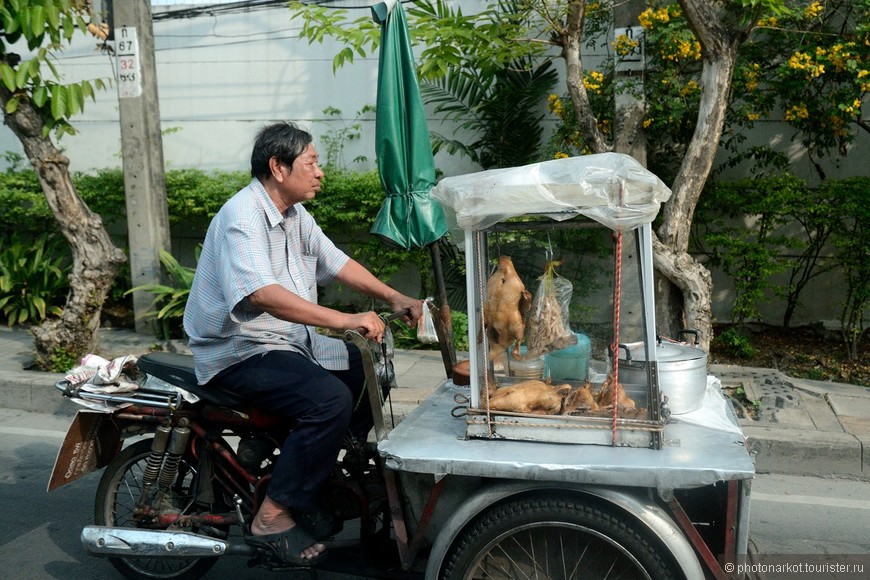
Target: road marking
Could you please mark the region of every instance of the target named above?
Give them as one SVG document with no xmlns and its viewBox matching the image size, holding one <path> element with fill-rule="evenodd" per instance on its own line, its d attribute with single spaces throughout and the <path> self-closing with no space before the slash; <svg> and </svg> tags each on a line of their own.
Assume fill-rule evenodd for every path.
<svg viewBox="0 0 870 580">
<path fill-rule="evenodd" d="M 797 495 L 779 495 L 751 492 L 750 497 L 750 501 L 803 504 L 839 508 L 870 510 L 870 501 L 863 500 L 843 499 L 819 496 Z"/>
<path fill-rule="evenodd" d="M 62 431 L 36 429 L 13 427 L 0 427 L 0 434 L 16 435 L 36 437 L 56 438 L 61 439 L 65 438 L 66 432 Z"/>
</svg>

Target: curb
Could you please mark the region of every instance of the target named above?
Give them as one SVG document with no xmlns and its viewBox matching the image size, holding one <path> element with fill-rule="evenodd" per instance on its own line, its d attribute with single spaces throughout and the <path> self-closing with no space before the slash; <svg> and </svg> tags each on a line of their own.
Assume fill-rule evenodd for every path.
<svg viewBox="0 0 870 580">
<path fill-rule="evenodd" d="M 797 475 L 832 476 L 870 479 L 870 437 L 859 437 L 846 432 L 823 431 L 753 424 L 748 421 L 740 421 L 758 472 Z M 82 407 L 63 398 L 53 384 L 64 376 L 53 373 L 3 370 L 0 374 L 0 408 L 4 408 L 72 417 Z M 400 421 L 431 393 L 437 387 L 397 387 L 392 394 L 392 404 L 385 409 L 389 413 L 391 408 L 396 421 Z"/>
<path fill-rule="evenodd" d="M 839 433 L 815 431 L 811 432 L 796 429 L 774 428 L 741 424 L 741 426 L 747 439 L 749 448 L 754 458 L 757 472 L 796 475 L 825 476 L 833 475 L 849 477 L 870 478 L 870 474 L 865 471 L 864 444 L 856 437 L 848 433 Z"/>
<path fill-rule="evenodd" d="M 54 387 L 54 383 L 63 378 L 64 375 L 57 373 L 18 371 L 4 371 L 0 377 L 0 408 L 14 409 L 33 412 L 72 416 L 82 407 L 65 399 Z"/>
</svg>

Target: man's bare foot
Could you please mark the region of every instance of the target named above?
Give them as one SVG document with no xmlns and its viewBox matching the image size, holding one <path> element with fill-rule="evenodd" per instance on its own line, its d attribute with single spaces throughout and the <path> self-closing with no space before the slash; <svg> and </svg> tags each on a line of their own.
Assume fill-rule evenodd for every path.
<svg viewBox="0 0 870 580">
<path fill-rule="evenodd" d="M 295 527 L 296 523 L 287 508 L 275 502 L 266 496 L 251 524 L 251 533 L 255 536 L 280 533 Z M 318 542 L 305 549 L 298 555 L 307 560 L 311 560 L 321 555 L 326 549 L 325 545 Z"/>
</svg>

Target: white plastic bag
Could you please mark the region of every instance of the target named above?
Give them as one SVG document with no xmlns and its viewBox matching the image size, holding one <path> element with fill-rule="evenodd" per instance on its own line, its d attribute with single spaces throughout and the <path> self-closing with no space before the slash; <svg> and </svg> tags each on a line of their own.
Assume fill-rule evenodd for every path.
<svg viewBox="0 0 870 580">
<path fill-rule="evenodd" d="M 424 302 L 422 310 L 422 316 L 418 319 L 417 326 L 417 337 L 420 342 L 425 344 L 438 343 L 438 338 L 431 309 L 432 298 L 427 298 Z"/>
</svg>

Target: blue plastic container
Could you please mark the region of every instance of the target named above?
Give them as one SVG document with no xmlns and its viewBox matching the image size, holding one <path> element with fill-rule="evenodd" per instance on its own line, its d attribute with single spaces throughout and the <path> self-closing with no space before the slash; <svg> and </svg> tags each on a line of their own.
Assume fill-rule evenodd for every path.
<svg viewBox="0 0 870 580">
<path fill-rule="evenodd" d="M 573 381 L 585 381 L 588 373 L 589 361 L 591 346 L 590 339 L 584 334 L 576 332 L 577 344 L 560 350 L 554 351 L 546 355 L 546 373 L 552 381 L 568 380 Z"/>
</svg>

